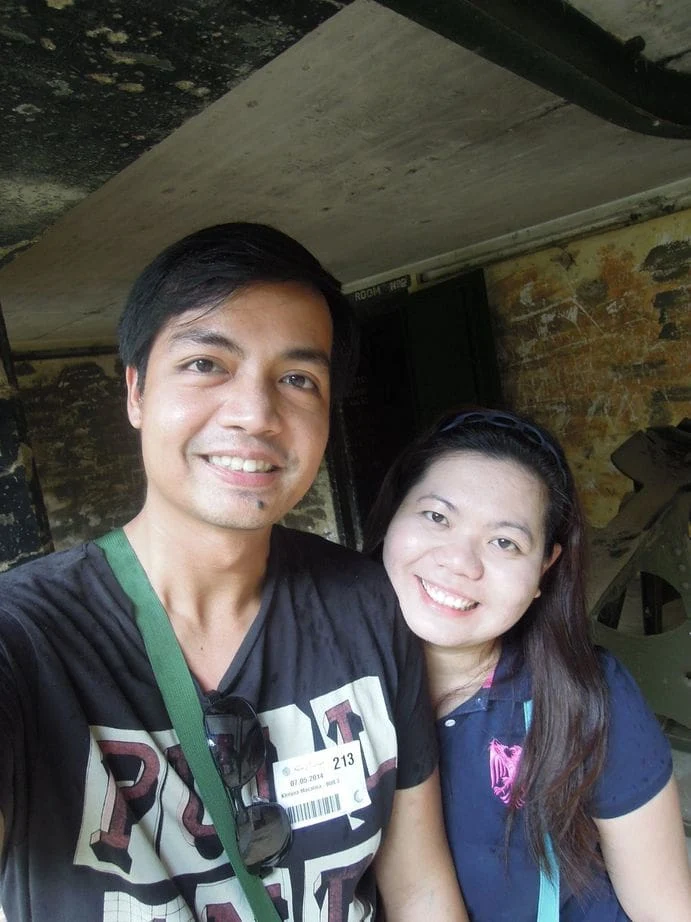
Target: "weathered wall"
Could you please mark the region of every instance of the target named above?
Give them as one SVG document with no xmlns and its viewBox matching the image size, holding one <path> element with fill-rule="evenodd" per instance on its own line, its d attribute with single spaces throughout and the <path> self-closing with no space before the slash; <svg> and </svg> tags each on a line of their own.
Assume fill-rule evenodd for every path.
<svg viewBox="0 0 691 922">
<path fill-rule="evenodd" d="M 143 494 L 143 476 L 136 434 L 127 421 L 122 375 L 114 355 L 16 363 L 19 386 L 35 453 L 39 476 L 56 549 L 62 549 L 105 532 L 131 518 L 140 506 Z"/>
<path fill-rule="evenodd" d="M 10 568 L 52 549 L 48 521 L 39 486 L 34 458 L 28 439 L 26 421 L 17 387 L 17 383 L 3 317 L 0 310 L 0 572 Z"/>
<path fill-rule="evenodd" d="M 494 325 L 504 394 L 508 403 L 551 428 L 562 441 L 577 478 L 589 520 L 593 525 L 603 525 L 617 512 L 622 496 L 631 489 L 631 481 L 619 473 L 609 461 L 612 451 L 636 430 L 651 426 L 676 425 L 691 412 L 691 211 L 686 211 L 491 266 L 485 273 Z"/>
<path fill-rule="evenodd" d="M 294 528 L 319 534 L 331 540 L 338 542 L 339 538 L 330 481 L 326 465 L 322 464 L 315 481 L 306 495 L 294 510 L 285 517 L 284 524 Z"/>
<path fill-rule="evenodd" d="M 140 508 L 144 493 L 144 476 L 140 457 L 138 435 L 130 426 L 125 412 L 125 392 L 121 368 L 114 355 L 18 362 L 16 369 L 22 400 L 35 453 L 39 476 L 56 549 L 62 549 L 96 536 L 128 521 Z M 323 467 L 315 483 L 302 502 L 285 520 L 292 527 L 315 532 L 336 540 L 337 531 L 327 472 Z"/>
</svg>

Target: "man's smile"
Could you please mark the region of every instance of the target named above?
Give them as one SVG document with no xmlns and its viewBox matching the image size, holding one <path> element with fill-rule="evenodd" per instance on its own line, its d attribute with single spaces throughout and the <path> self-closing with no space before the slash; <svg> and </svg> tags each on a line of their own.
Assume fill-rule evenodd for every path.
<svg viewBox="0 0 691 922">
<path fill-rule="evenodd" d="M 207 458 L 208 462 L 212 465 L 235 471 L 241 471 L 245 473 L 266 473 L 277 469 L 276 466 L 265 460 L 257 458 L 244 458 L 240 456 L 228 455 L 209 455 Z"/>
</svg>

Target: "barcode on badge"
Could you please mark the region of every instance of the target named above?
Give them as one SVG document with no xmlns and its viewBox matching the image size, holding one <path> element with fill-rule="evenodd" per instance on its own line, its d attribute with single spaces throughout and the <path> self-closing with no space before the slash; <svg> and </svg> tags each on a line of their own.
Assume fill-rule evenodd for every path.
<svg viewBox="0 0 691 922">
<path fill-rule="evenodd" d="M 291 824 L 294 828 L 298 828 L 303 825 L 309 825 L 323 817 L 327 817 L 333 814 L 337 814 L 341 812 L 341 800 L 339 794 L 334 794 L 323 798 L 308 802 L 291 806 L 286 808 Z"/>
</svg>

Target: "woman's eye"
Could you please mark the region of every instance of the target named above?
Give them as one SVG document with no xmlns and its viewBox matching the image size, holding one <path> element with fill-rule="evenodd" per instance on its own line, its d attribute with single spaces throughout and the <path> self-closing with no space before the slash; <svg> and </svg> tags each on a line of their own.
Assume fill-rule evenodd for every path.
<svg viewBox="0 0 691 922">
<path fill-rule="evenodd" d="M 494 539 L 493 543 L 502 550 L 518 550 L 518 546 L 512 540 L 505 538 L 502 537 Z"/>
<path fill-rule="evenodd" d="M 317 388 L 315 382 L 310 378 L 305 375 L 297 373 L 292 373 L 283 377 L 282 381 L 293 387 L 304 390 L 316 390 Z"/>
<path fill-rule="evenodd" d="M 445 515 L 439 512 L 431 510 L 425 510 L 422 514 L 425 518 L 435 524 L 443 524 L 447 523 L 447 519 Z"/>
</svg>

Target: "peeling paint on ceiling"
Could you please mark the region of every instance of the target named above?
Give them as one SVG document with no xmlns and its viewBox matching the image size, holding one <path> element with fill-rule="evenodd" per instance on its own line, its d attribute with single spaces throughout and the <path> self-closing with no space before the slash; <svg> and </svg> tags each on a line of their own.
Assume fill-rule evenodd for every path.
<svg viewBox="0 0 691 922">
<path fill-rule="evenodd" d="M 172 4 L 165 0 L 35 0 L 29 3 L 6 0 L 0 7 L 0 117 L 4 129 L 0 133 L 0 256 L 27 245 L 61 212 L 101 185 L 210 102 L 217 99 L 346 5 L 328 0 L 235 0 L 189 0 L 184 4 Z M 44 188 L 48 198 L 42 202 L 35 192 Z M 14 206 L 23 197 L 23 208 Z"/>
</svg>

